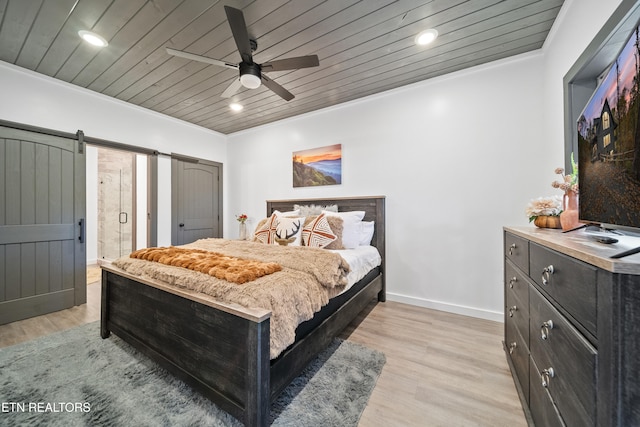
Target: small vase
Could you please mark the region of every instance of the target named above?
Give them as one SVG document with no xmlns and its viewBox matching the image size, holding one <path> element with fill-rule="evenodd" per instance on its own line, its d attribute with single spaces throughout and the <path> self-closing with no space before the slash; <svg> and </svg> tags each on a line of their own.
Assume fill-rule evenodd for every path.
<svg viewBox="0 0 640 427">
<path fill-rule="evenodd" d="M 242 223 L 239 223 L 239 239 L 242 240 L 246 240 L 247 238 L 247 232 L 246 225 L 244 222 L 240 222 Z"/>
<path fill-rule="evenodd" d="M 570 230 L 580 226 L 579 218 L 578 203 L 578 193 L 570 190 L 566 191 L 563 197 L 563 211 L 560 215 L 560 219 L 561 225 L 563 230 Z"/>
</svg>

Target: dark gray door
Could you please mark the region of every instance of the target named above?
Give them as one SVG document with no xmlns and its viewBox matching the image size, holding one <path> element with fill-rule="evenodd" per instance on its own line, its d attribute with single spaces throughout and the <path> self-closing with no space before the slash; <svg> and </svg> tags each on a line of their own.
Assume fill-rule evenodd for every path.
<svg viewBox="0 0 640 427">
<path fill-rule="evenodd" d="M 221 217 L 220 213 L 222 192 L 221 187 L 221 164 L 201 160 L 173 157 L 172 165 L 172 244 L 179 245 L 193 242 L 197 239 L 222 236 Z"/>
<path fill-rule="evenodd" d="M 7 323 L 67 308 L 86 302 L 86 258 L 84 241 L 85 183 L 85 154 L 78 140 L 0 126 L 0 324 Z"/>
</svg>

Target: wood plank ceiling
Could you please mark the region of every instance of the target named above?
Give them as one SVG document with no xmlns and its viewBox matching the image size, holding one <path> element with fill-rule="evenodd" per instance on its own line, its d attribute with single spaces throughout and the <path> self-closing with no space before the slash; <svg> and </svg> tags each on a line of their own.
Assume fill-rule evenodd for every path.
<svg viewBox="0 0 640 427">
<path fill-rule="evenodd" d="M 255 0 L 0 0 L 0 60 L 226 134 L 327 107 L 477 65 L 541 48 L 564 0 Z M 231 100 L 219 96 L 239 74 L 235 70 L 167 55 L 166 47 L 206 56 L 236 64 L 241 61 L 223 9 L 224 4 L 243 10 L 250 36 L 257 39 L 258 46 L 253 59 L 258 63 L 295 56 L 318 54 L 320 67 L 267 73 L 269 77 L 294 94 L 296 98 L 288 103 L 263 86 L 253 90 L 242 88 Z M 78 36 L 78 30 L 93 30 L 108 40 L 109 46 L 100 49 L 83 42 Z M 436 28 L 440 37 L 431 45 L 422 48 L 414 44 L 414 35 L 427 28 Z M 232 112 L 229 107 L 230 100 L 245 105 L 242 112 Z"/>
</svg>

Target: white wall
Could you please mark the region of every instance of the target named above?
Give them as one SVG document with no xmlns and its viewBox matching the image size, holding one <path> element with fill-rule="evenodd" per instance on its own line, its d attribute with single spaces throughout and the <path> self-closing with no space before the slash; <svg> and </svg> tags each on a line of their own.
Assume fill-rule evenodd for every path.
<svg viewBox="0 0 640 427">
<path fill-rule="evenodd" d="M 112 98 L 0 61 L 0 93 L 7 102 L 0 103 L 0 119 L 72 133 L 81 130 L 88 136 L 156 150 L 162 153 L 176 153 L 226 163 L 226 135 L 197 126 Z M 158 245 L 170 245 L 171 205 L 170 183 L 171 165 L 169 157 L 159 155 L 159 176 L 165 181 L 158 198 Z"/>
<path fill-rule="evenodd" d="M 232 222 L 235 214 L 247 212 L 254 224 L 265 215 L 264 199 L 339 196 L 385 195 L 387 218 L 387 286 L 389 299 L 500 320 L 503 309 L 502 292 L 501 227 L 505 224 L 527 224 L 524 209 L 538 174 L 536 159 L 543 155 L 538 149 L 542 103 L 542 59 L 540 54 L 526 54 L 518 57 L 416 84 L 329 109 L 231 135 L 228 148 L 229 162 L 234 165 L 229 174 L 229 192 L 238 196 L 230 200 L 228 221 Z M 343 150 L 343 185 L 311 188 L 292 188 L 292 151 L 340 143 Z"/>
</svg>

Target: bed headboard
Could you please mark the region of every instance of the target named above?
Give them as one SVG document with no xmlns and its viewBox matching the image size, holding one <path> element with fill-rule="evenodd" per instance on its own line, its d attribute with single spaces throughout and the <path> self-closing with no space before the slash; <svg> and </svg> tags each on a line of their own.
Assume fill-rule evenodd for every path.
<svg viewBox="0 0 640 427">
<path fill-rule="evenodd" d="M 369 197 L 329 198 L 303 199 L 279 200 L 267 200 L 267 216 L 269 216 L 276 210 L 283 212 L 293 210 L 294 205 L 331 205 L 336 204 L 339 211 L 365 211 L 364 221 L 375 221 L 373 240 L 371 244 L 377 248 L 380 253 L 382 260 L 381 266 L 384 278 L 385 264 L 385 196 L 371 196 Z"/>
</svg>

